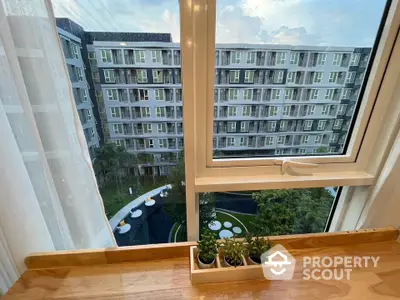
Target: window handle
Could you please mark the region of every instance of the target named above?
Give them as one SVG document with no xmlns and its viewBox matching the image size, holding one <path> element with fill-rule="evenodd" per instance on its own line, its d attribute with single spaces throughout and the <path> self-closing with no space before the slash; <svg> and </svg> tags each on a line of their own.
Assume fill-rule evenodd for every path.
<svg viewBox="0 0 400 300">
<path fill-rule="evenodd" d="M 289 168 L 292 169 L 292 167 L 301 168 L 314 168 L 318 167 L 318 164 L 301 162 L 288 160 L 289 159 L 277 159 L 274 161 L 274 165 L 281 165 L 281 175 L 286 174 Z M 292 172 L 293 173 L 289 175 L 297 175 Z"/>
</svg>

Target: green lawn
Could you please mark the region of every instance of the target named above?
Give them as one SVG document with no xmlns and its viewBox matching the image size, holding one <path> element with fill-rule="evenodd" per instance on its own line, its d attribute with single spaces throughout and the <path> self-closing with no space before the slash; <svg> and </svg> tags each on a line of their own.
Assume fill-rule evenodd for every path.
<svg viewBox="0 0 400 300">
<path fill-rule="evenodd" d="M 100 189 L 100 193 L 102 197 L 107 217 L 110 219 L 113 216 L 122 208 L 133 200 L 139 196 L 148 192 L 154 189 L 164 185 L 166 181 L 166 177 L 157 177 L 155 183 L 153 183 L 152 177 L 148 178 L 141 177 L 139 186 L 138 187 L 137 182 L 134 178 L 131 182 L 126 182 L 122 184 L 121 193 L 121 198 L 114 197 L 118 194 L 117 188 L 114 182 L 109 183 L 106 187 Z M 136 190 L 136 194 L 129 195 L 129 187 L 132 187 L 132 189 Z"/>
</svg>

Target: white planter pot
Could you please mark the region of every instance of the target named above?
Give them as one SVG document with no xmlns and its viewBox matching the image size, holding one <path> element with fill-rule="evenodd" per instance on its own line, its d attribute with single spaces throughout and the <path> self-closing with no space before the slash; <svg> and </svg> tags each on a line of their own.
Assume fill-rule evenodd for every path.
<svg viewBox="0 0 400 300">
<path fill-rule="evenodd" d="M 197 258 L 200 269 L 207 269 L 214 268 L 215 264 L 215 257 L 214 259 L 211 263 L 207 264 L 204 263 L 200 260 L 199 255 L 200 254 L 197 254 Z"/>
</svg>

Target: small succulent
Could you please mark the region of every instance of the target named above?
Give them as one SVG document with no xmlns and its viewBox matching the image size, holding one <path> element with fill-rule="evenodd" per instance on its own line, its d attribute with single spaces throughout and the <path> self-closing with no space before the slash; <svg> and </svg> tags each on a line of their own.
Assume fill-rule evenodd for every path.
<svg viewBox="0 0 400 300">
<path fill-rule="evenodd" d="M 217 240 L 215 235 L 216 234 L 211 231 L 207 229 L 201 234 L 201 239 L 198 243 L 199 257 L 202 262 L 206 264 L 212 263 L 216 256 L 218 252 L 217 247 Z"/>
<path fill-rule="evenodd" d="M 259 261 L 260 263 L 260 258 L 263 253 L 269 250 L 272 246 L 272 244 L 268 238 L 266 239 L 262 237 L 257 236 L 253 238 L 254 237 L 250 234 L 249 233 L 246 237 L 246 241 L 248 244 L 246 248 L 246 253 L 249 257 L 256 258 L 258 263 Z"/>
<path fill-rule="evenodd" d="M 225 238 L 221 245 L 221 247 L 223 250 L 224 255 L 226 262 L 227 262 L 231 265 L 236 267 L 241 265 L 243 262 L 243 255 L 245 255 L 246 251 L 246 249 L 242 240 L 237 240 L 234 238 Z"/>
</svg>

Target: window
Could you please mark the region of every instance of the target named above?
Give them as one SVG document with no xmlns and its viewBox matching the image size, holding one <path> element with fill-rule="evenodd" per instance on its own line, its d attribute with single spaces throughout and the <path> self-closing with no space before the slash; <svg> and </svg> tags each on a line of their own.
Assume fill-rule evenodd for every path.
<svg viewBox="0 0 400 300">
<path fill-rule="evenodd" d="M 273 117 L 277 116 L 278 112 L 278 106 L 269 106 L 268 111 L 268 117 Z"/>
<path fill-rule="evenodd" d="M 238 100 L 238 89 L 229 89 L 228 96 L 229 96 L 229 100 Z"/>
<path fill-rule="evenodd" d="M 353 66 L 358 66 L 359 64 L 360 59 L 361 55 L 358 53 L 353 53 L 351 56 L 350 65 Z"/>
<path fill-rule="evenodd" d="M 108 63 L 112 63 L 113 62 L 112 58 L 112 54 L 111 50 L 102 50 L 100 51 L 101 55 L 102 62 Z"/>
<path fill-rule="evenodd" d="M 161 51 L 159 50 L 152 50 L 151 53 L 152 62 L 155 63 L 161 64 L 160 63 L 162 62 L 161 55 Z"/>
<path fill-rule="evenodd" d="M 233 137 L 227 137 L 227 147 L 234 147 L 235 145 L 235 138 Z"/>
<path fill-rule="evenodd" d="M 246 146 L 247 146 L 248 140 L 248 138 L 246 137 L 241 137 L 240 140 L 240 146 L 243 146 L 241 147 Z"/>
<path fill-rule="evenodd" d="M 244 100 L 252 100 L 253 96 L 253 89 L 245 89 L 244 92 Z M 237 100 L 237 96 L 236 94 L 236 98 Z"/>
<path fill-rule="evenodd" d="M 275 83 L 283 83 L 284 71 L 276 71 L 276 79 Z"/>
<path fill-rule="evenodd" d="M 80 50 L 79 46 L 75 44 L 71 44 L 72 46 L 72 54 L 74 59 L 79 59 L 80 56 L 79 55 Z"/>
<path fill-rule="evenodd" d="M 339 139 L 339 135 L 338 133 L 334 133 L 334 135 L 333 133 L 330 139 L 330 143 L 337 143 Z"/>
<path fill-rule="evenodd" d="M 307 150 L 308 149 L 302 148 L 300 148 L 299 151 L 300 154 L 306 154 Z"/>
<path fill-rule="evenodd" d="M 318 53 L 317 56 L 317 60 L 316 64 L 319 66 L 324 66 L 326 62 L 327 56 L 327 54 L 325 53 Z"/>
<path fill-rule="evenodd" d="M 347 74 L 345 83 L 349 84 L 354 82 L 356 76 L 356 72 L 348 72 Z"/>
<path fill-rule="evenodd" d="M 91 121 L 92 119 L 92 113 L 91 109 L 86 109 L 86 113 L 87 121 Z"/>
<path fill-rule="evenodd" d="M 323 137 L 323 135 L 318 135 L 316 136 L 315 137 L 315 144 L 318 144 L 322 143 Z"/>
<path fill-rule="evenodd" d="M 155 89 L 155 98 L 157 101 L 161 101 L 165 100 L 164 93 L 165 95 L 164 90 L 165 89 Z"/>
<path fill-rule="evenodd" d="M 245 73 L 245 77 L 244 82 L 247 83 L 253 83 L 254 79 L 254 71 L 252 71 L 246 70 Z"/>
<path fill-rule="evenodd" d="M 351 95 L 352 91 L 352 89 L 350 88 L 347 88 L 343 89 L 342 99 L 349 99 Z"/>
<path fill-rule="evenodd" d="M 282 120 L 281 119 L 280 124 L 279 130 L 282 131 L 286 131 L 288 127 L 288 121 L 284 120 Z"/>
<path fill-rule="evenodd" d="M 148 90 L 146 89 L 138 89 L 138 99 L 141 101 L 149 100 L 148 94 Z"/>
<path fill-rule="evenodd" d="M 146 139 L 145 142 L 145 148 L 152 148 L 154 147 L 154 143 L 153 139 Z"/>
<path fill-rule="evenodd" d="M 301 135 L 300 138 L 300 144 L 308 144 L 309 140 L 309 136 L 307 135 Z"/>
<path fill-rule="evenodd" d="M 160 123 L 158 124 L 157 125 L 157 132 L 160 133 L 166 133 L 167 129 L 166 131 L 166 124 L 164 123 Z"/>
<path fill-rule="evenodd" d="M 235 106 L 229 106 L 228 109 L 228 116 L 232 117 L 233 115 L 233 117 L 237 115 L 237 107 Z M 245 108 L 244 106 L 243 110 Z"/>
<path fill-rule="evenodd" d="M 232 70 L 234 71 L 230 71 L 230 83 L 239 83 L 239 81 L 240 71 L 238 70 Z"/>
<path fill-rule="evenodd" d="M 266 127 L 268 132 L 272 132 L 276 130 L 276 126 L 277 122 L 275 121 L 268 121 L 267 123 L 267 127 Z"/>
<path fill-rule="evenodd" d="M 231 54 L 231 63 L 234 64 L 239 64 L 241 59 L 241 53 L 238 51 L 232 51 Z"/>
<path fill-rule="evenodd" d="M 323 115 L 327 115 L 329 111 L 329 107 L 331 106 L 328 105 L 323 105 L 321 109 L 321 114 Z"/>
<path fill-rule="evenodd" d="M 314 115 L 315 111 L 315 105 L 306 105 L 305 108 L 305 114 L 306 116 L 310 116 Z"/>
<path fill-rule="evenodd" d="M 85 89 L 81 89 L 82 93 L 82 98 L 83 102 L 87 102 L 88 100 L 88 93 L 86 89 L 84 88 Z"/>
<path fill-rule="evenodd" d="M 293 98 L 294 90 L 292 89 L 285 89 L 285 100 L 293 100 Z"/>
<path fill-rule="evenodd" d="M 274 137 L 271 137 L 269 136 L 265 138 L 265 146 L 272 146 L 274 143 Z"/>
<path fill-rule="evenodd" d="M 336 114 L 340 115 L 344 115 L 346 112 L 347 108 L 347 104 L 343 104 L 339 106 L 338 113 Z"/>
<path fill-rule="evenodd" d="M 250 64 L 254 64 L 256 59 L 256 52 L 247 52 L 247 63 Z"/>
<path fill-rule="evenodd" d="M 134 53 L 134 57 L 136 65 L 138 63 L 143 63 L 147 62 L 145 60 L 145 51 L 141 50 L 135 50 Z"/>
<path fill-rule="evenodd" d="M 242 132 L 246 132 L 248 131 L 249 123 L 250 122 L 242 121 L 240 125 L 240 131 Z"/>
<path fill-rule="evenodd" d="M 286 57 L 286 53 L 284 52 L 277 52 L 276 57 L 276 64 L 285 64 Z"/>
<path fill-rule="evenodd" d="M 334 53 L 333 58 L 333 63 L 332 61 L 333 66 L 340 66 L 342 62 L 342 60 L 343 54 L 339 53 Z"/>
<path fill-rule="evenodd" d="M 107 94 L 108 100 L 112 101 L 116 101 L 120 100 L 118 98 L 118 90 L 116 89 L 110 89 L 106 90 L 107 92 Z"/>
<path fill-rule="evenodd" d="M 150 116 L 150 108 L 148 107 L 141 107 L 140 109 L 141 113 L 141 117 L 144 118 L 149 118 Z"/>
<path fill-rule="evenodd" d="M 295 72 L 288 72 L 287 75 L 287 83 L 294 83 L 295 81 Z"/>
<path fill-rule="evenodd" d="M 277 144 L 281 145 L 285 143 L 285 138 L 287 137 L 283 136 L 279 136 L 278 135 Z"/>
<path fill-rule="evenodd" d="M 279 100 L 280 98 L 281 93 L 281 89 L 272 89 L 271 92 L 271 99 L 274 100 Z"/>
<path fill-rule="evenodd" d="M 341 129 L 343 123 L 343 119 L 336 119 L 334 122 L 333 129 Z"/>
<path fill-rule="evenodd" d="M 304 130 L 311 130 L 313 122 L 313 120 L 306 120 L 304 123 Z"/>
<path fill-rule="evenodd" d="M 323 72 L 314 72 L 313 81 L 315 83 L 322 83 L 323 77 Z"/>
<path fill-rule="evenodd" d="M 167 143 L 168 145 L 168 140 L 166 139 L 160 139 L 158 140 L 159 148 L 166 148 L 168 147 Z"/>
<path fill-rule="evenodd" d="M 320 120 L 318 121 L 317 130 L 325 130 L 326 124 L 327 121 L 325 120 Z"/>
<path fill-rule="evenodd" d="M 143 126 L 143 132 L 146 134 L 151 134 L 152 132 L 152 124 L 148 123 L 144 123 Z M 158 125 L 160 125 L 159 123 Z"/>
<path fill-rule="evenodd" d="M 292 52 L 290 55 L 290 64 L 295 64 L 297 65 L 299 61 L 299 55 L 301 55 L 297 52 Z"/>
<path fill-rule="evenodd" d="M 153 79 L 153 83 L 163 83 L 163 75 L 161 70 L 152 70 Z"/>
<path fill-rule="evenodd" d="M 123 134 L 123 128 L 122 124 L 112 124 L 112 126 L 114 134 Z"/>
<path fill-rule="evenodd" d="M 137 70 L 137 82 L 140 83 L 147 83 L 148 81 L 147 75 L 147 71 L 145 70 Z"/>
<path fill-rule="evenodd" d="M 156 116 L 159 118 L 165 118 L 166 116 L 166 111 L 165 107 L 156 107 Z"/>
<path fill-rule="evenodd" d="M 335 89 L 327 89 L 325 95 L 325 100 L 333 100 L 334 95 L 335 91 Z"/>
<path fill-rule="evenodd" d="M 100 75 L 98 71 L 96 71 L 92 73 L 93 81 L 95 83 L 100 83 Z"/>
<path fill-rule="evenodd" d="M 329 76 L 328 82 L 331 83 L 336 83 L 338 79 L 339 75 L 339 73 L 337 72 L 331 72 Z"/>
<path fill-rule="evenodd" d="M 114 143 L 119 147 L 124 147 L 124 140 L 118 139 L 119 140 L 114 140 Z"/>
<path fill-rule="evenodd" d="M 112 107 L 110 108 L 111 114 L 111 116 L 114 118 L 119 118 L 120 116 L 120 108 L 116 107 L 118 108 L 114 107 Z"/>
<path fill-rule="evenodd" d="M 231 132 L 236 132 L 236 122 L 228 122 L 228 131 Z"/>
<path fill-rule="evenodd" d="M 311 100 L 317 100 L 319 96 L 319 89 L 311 89 L 310 96 Z"/>
<path fill-rule="evenodd" d="M 113 70 L 104 70 L 104 74 L 105 82 L 108 83 L 115 83 L 115 71 Z"/>
<path fill-rule="evenodd" d="M 289 105 L 285 105 L 284 107 L 283 105 L 282 115 L 285 116 L 289 116 L 290 114 L 290 110 L 291 106 Z"/>
</svg>

